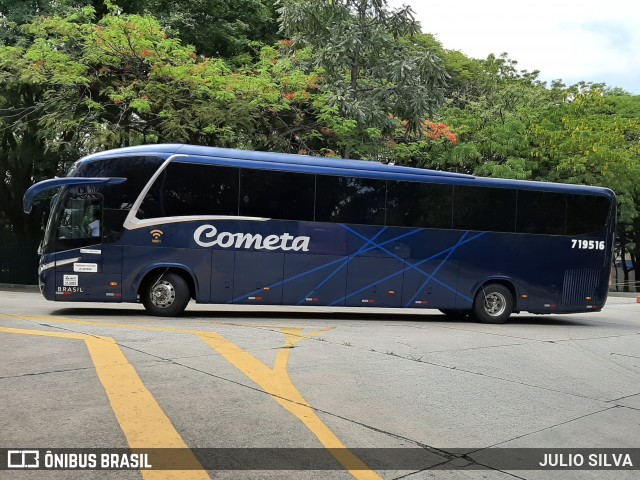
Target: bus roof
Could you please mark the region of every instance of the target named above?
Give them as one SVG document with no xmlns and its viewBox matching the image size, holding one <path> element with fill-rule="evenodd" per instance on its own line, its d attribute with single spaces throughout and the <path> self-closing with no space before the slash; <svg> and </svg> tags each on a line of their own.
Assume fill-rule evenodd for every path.
<svg viewBox="0 0 640 480">
<path fill-rule="evenodd" d="M 344 174 L 352 176 L 360 174 L 364 177 L 414 181 L 434 181 L 441 183 L 472 185 L 499 188 L 508 188 L 599 195 L 615 198 L 615 194 L 609 189 L 602 187 L 545 182 L 479 177 L 472 175 L 379 163 L 380 162 L 267 152 L 181 144 L 148 144 L 103 151 L 83 157 L 80 161 L 90 161 L 127 155 L 158 156 L 164 158 L 177 154 L 197 157 L 197 163 L 207 163 L 220 165 L 222 160 L 238 166 L 237 161 L 249 161 L 253 168 L 264 168 L 274 170 L 302 171 L 309 173 L 320 173 L 337 175 Z"/>
</svg>

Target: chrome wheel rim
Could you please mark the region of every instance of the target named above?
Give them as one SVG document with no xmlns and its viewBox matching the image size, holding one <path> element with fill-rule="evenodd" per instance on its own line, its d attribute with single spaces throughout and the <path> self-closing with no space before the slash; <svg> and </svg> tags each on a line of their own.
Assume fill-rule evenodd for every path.
<svg viewBox="0 0 640 480">
<path fill-rule="evenodd" d="M 174 286 L 170 283 L 164 280 L 163 280 L 156 283 L 153 287 L 150 294 L 152 304 L 159 308 L 167 308 L 171 306 L 174 302 L 176 297 L 176 292 Z"/>
<path fill-rule="evenodd" d="M 505 311 L 507 302 L 505 296 L 498 292 L 491 292 L 485 296 L 485 310 L 488 315 L 495 317 L 502 315 Z"/>
</svg>

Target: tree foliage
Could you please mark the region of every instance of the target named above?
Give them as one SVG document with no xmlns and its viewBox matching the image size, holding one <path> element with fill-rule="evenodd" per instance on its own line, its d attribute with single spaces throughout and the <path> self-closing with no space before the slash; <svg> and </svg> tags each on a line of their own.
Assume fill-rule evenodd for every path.
<svg viewBox="0 0 640 480">
<path fill-rule="evenodd" d="M 282 32 L 293 40 L 294 45 L 313 47 L 315 60 L 324 72 L 324 88 L 328 93 L 329 105 L 336 107 L 336 113 L 353 121 L 352 141 L 344 146 L 347 152 L 357 151 L 357 144 L 369 138 L 388 134 L 395 126 L 391 120 L 396 117 L 405 120 L 406 131 L 416 133 L 420 130 L 422 121 L 433 114 L 444 100 L 444 86 L 447 75 L 437 54 L 430 49 L 416 48 L 409 42 L 399 40 L 418 33 L 419 28 L 409 7 L 393 10 L 389 9 L 386 0 L 282 0 L 280 9 Z"/>
<path fill-rule="evenodd" d="M 35 181 L 62 173 L 75 158 L 97 150 L 152 142 L 175 142 L 331 156 L 346 156 L 486 176 L 599 185 L 614 189 L 619 199 L 619 251 L 628 253 L 640 274 L 640 97 L 603 85 L 583 83 L 568 86 L 559 81 L 547 85 L 539 80 L 538 73 L 522 70 L 505 54 L 479 60 L 445 48 L 433 35 L 421 32 L 409 8 L 391 9 L 386 0 L 215 0 L 189 0 L 172 4 L 164 0 L 131 0 L 118 5 L 109 0 L 0 0 L 0 173 L 0 225 L 12 235 L 27 235 L 40 229 L 40 217 L 21 214 L 21 195 Z"/>
<path fill-rule="evenodd" d="M 250 148 L 289 149 L 291 122 L 304 113 L 291 113 L 308 107 L 310 93 L 316 89 L 317 74 L 297 69 L 289 54 L 281 54 L 278 48 L 264 47 L 258 60 L 249 68 L 233 69 L 225 60 L 197 55 L 194 48 L 167 34 L 153 16 L 110 13 L 96 22 L 93 7 L 85 7 L 70 14 L 39 17 L 19 29 L 30 40 L 23 45 L 6 46 L 0 49 L 1 122 L 3 137 L 0 165 L 6 181 L 0 185 L 1 208 L 11 229 L 24 225 L 19 206 L 22 193 L 34 180 L 56 174 L 64 169 L 66 161 L 96 150 L 152 142 L 181 142 Z"/>
<path fill-rule="evenodd" d="M 253 53 L 260 48 L 260 44 L 271 44 L 278 39 L 278 26 L 274 0 L 183 0 L 178 2 L 165 0 L 128 0 L 124 1 L 96 0 L 0 0 L 0 13 L 4 15 L 6 24 L 15 25 L 23 25 L 31 22 L 39 16 L 63 15 L 79 8 L 92 7 L 97 20 L 114 12 L 125 14 L 153 15 L 164 29 L 179 37 L 187 44 L 193 45 L 199 54 L 229 58 Z M 18 42 L 20 37 L 17 31 L 3 30 L 0 34 L 0 41 L 5 44 Z"/>
</svg>

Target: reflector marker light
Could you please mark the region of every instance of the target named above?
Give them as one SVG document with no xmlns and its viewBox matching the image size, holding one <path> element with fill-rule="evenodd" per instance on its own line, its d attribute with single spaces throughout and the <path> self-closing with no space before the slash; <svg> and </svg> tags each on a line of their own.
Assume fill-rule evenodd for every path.
<svg viewBox="0 0 640 480">
<path fill-rule="evenodd" d="M 526 299 L 528 299 L 528 295 L 521 295 L 521 298 Z"/>
<path fill-rule="evenodd" d="M 416 303 L 414 304 L 420 304 L 424 305 L 428 304 L 428 301 L 423 301 L 419 300 L 414 302 Z"/>
<path fill-rule="evenodd" d="M 364 303 L 375 303 L 375 300 L 373 299 L 362 299 L 361 302 Z"/>
<path fill-rule="evenodd" d="M 261 301 L 263 300 L 263 297 L 257 296 L 251 296 L 247 298 L 250 300 Z"/>
<path fill-rule="evenodd" d="M 307 297 L 309 298 L 305 298 L 305 301 L 310 302 L 318 302 L 319 300 L 319 298 L 311 297 Z"/>
<path fill-rule="evenodd" d="M 388 293 L 392 295 L 395 294 L 395 291 L 391 290 L 388 292 Z"/>
<path fill-rule="evenodd" d="M 109 282 L 109 286 L 118 286 L 118 282 Z"/>
</svg>

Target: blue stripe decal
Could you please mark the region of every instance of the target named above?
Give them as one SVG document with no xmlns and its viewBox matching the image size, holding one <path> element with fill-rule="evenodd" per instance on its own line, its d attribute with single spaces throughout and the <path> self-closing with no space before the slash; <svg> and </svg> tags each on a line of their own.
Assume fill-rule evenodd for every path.
<svg viewBox="0 0 640 480">
<path fill-rule="evenodd" d="M 415 293 L 405 306 L 410 306 L 417 297 L 427 285 L 437 274 L 441 268 L 447 261 L 453 253 L 462 242 L 467 236 L 469 232 L 465 232 L 454 246 L 447 254 L 445 258 L 440 262 L 436 268 L 431 274 L 427 275 L 426 279 L 421 286 L 417 289 Z"/>
<path fill-rule="evenodd" d="M 465 244 L 477 238 L 486 234 L 486 232 L 482 232 L 477 235 L 461 243 L 456 243 L 456 244 L 441 251 L 435 254 L 428 258 L 424 259 L 419 262 L 415 264 L 408 264 L 410 268 L 415 270 L 420 273 L 424 275 L 429 275 L 429 273 L 417 267 L 419 265 L 427 261 L 433 260 L 435 258 L 451 250 L 451 249 L 455 249 L 460 245 Z M 389 242 L 385 242 L 375 246 L 390 256 L 399 260 L 404 264 L 405 260 L 392 252 L 382 247 L 384 245 Z M 349 231 L 363 238 L 359 233 L 347 227 L 344 227 Z M 461 239 L 465 237 L 469 233 L 467 230 Z M 456 291 L 453 288 L 452 291 Z"/>
<path fill-rule="evenodd" d="M 310 274 L 339 263 L 349 263 L 353 257 L 349 256 L 350 257 L 340 258 L 319 266 L 293 276 L 268 285 L 267 288 L 272 288 L 280 286 L 298 279 Z M 374 250 L 382 245 L 386 245 L 419 232 L 419 230 L 413 230 L 411 231 L 385 241 L 380 244 L 376 244 L 364 250 L 356 252 L 360 255 Z M 227 302 L 228 303 L 234 303 L 238 300 L 244 299 L 245 297 L 254 295 L 263 291 L 263 288 L 259 288 L 248 293 L 244 293 Z"/>
<path fill-rule="evenodd" d="M 445 253 L 456 249 L 460 246 L 470 242 L 484 235 L 487 232 L 482 232 L 475 236 L 464 240 L 461 238 L 456 244 L 414 264 L 407 263 L 407 267 L 395 273 L 381 279 L 379 279 L 347 295 L 336 300 L 329 305 L 334 306 L 338 303 L 366 290 L 379 283 L 395 277 L 402 274 L 409 269 L 413 269 L 424 275 L 430 276 L 430 274 L 421 269 L 417 268 L 418 266 L 436 258 Z M 443 286 L 467 300 L 472 300 L 461 293 L 434 278 L 433 278 L 433 281 Z M 380 244 L 380 249 L 389 255 L 401 261 L 404 266 L 405 260 L 395 254 L 384 248 L 383 249 Z M 359 236 L 362 236 L 360 234 L 345 226 L 346 229 Z M 464 236 L 469 232 L 465 232 Z"/>
<path fill-rule="evenodd" d="M 347 264 L 353 257 L 350 256 L 338 259 L 288 278 L 274 283 L 267 286 L 267 288 L 273 288 L 287 283 L 336 264 L 341 263 Z M 361 251 L 355 252 L 359 255 L 369 252 L 378 248 L 383 245 L 388 244 L 415 234 L 419 232 L 419 230 L 413 230 L 385 241 L 379 244 L 375 244 Z M 240 295 L 225 303 L 231 304 L 248 296 L 252 296 L 263 291 L 265 289 L 261 288 Z M 360 237 L 371 243 L 366 237 Z M 385 226 L 383 230 L 387 228 Z"/>
<path fill-rule="evenodd" d="M 427 277 L 407 306 L 413 301 L 421 290 L 430 282 L 434 282 L 468 301 L 471 299 L 450 286 L 435 278 L 437 274 L 457 248 L 474 240 L 486 234 L 485 231 L 467 239 L 469 232 L 465 232 L 455 244 L 413 264 L 387 249 L 383 246 L 419 232 L 421 230 L 414 230 L 379 243 L 374 242 L 378 237 L 387 230 L 385 226 L 372 237 L 368 238 L 351 228 L 341 224 L 344 229 L 366 242 L 358 250 L 348 257 L 338 259 L 300 273 L 291 277 L 270 284 L 266 288 L 274 288 L 285 284 L 321 270 L 338 265 L 316 288 L 320 288 L 349 264 L 350 260 L 377 249 L 402 263 L 404 268 L 392 274 L 377 280 L 357 290 L 337 299 L 328 305 L 334 306 L 370 288 L 379 283 L 403 274 L 411 269 Z M 446 256 L 439 264 L 433 272 L 429 273 L 418 266 L 446 254 Z M 234 303 L 261 292 L 265 289 L 261 288 L 238 296 L 226 303 Z M 313 291 L 313 289 L 296 304 L 301 305 L 304 301 Z"/>
<path fill-rule="evenodd" d="M 340 271 L 347 266 L 350 260 L 350 257 L 346 257 L 341 265 L 339 266 L 328 276 L 319 284 L 316 287 L 316 289 L 310 291 L 305 295 L 301 298 L 297 305 L 300 305 L 304 303 L 306 298 L 310 296 L 314 290 L 321 288 L 325 284 L 332 278 Z M 353 258 L 363 253 L 368 245 L 375 245 L 374 240 L 387 230 L 387 227 L 385 227 L 380 230 L 370 239 L 364 239 L 367 241 L 354 253 Z"/>
<path fill-rule="evenodd" d="M 296 275 L 269 285 L 266 288 L 273 288 L 287 283 L 315 272 L 339 263 L 344 262 L 345 258 L 341 258 L 315 268 L 310 270 Z M 260 288 L 236 297 L 226 303 L 234 303 L 238 300 L 242 299 L 247 296 L 251 296 L 263 291 L 264 288 Z"/>
</svg>

